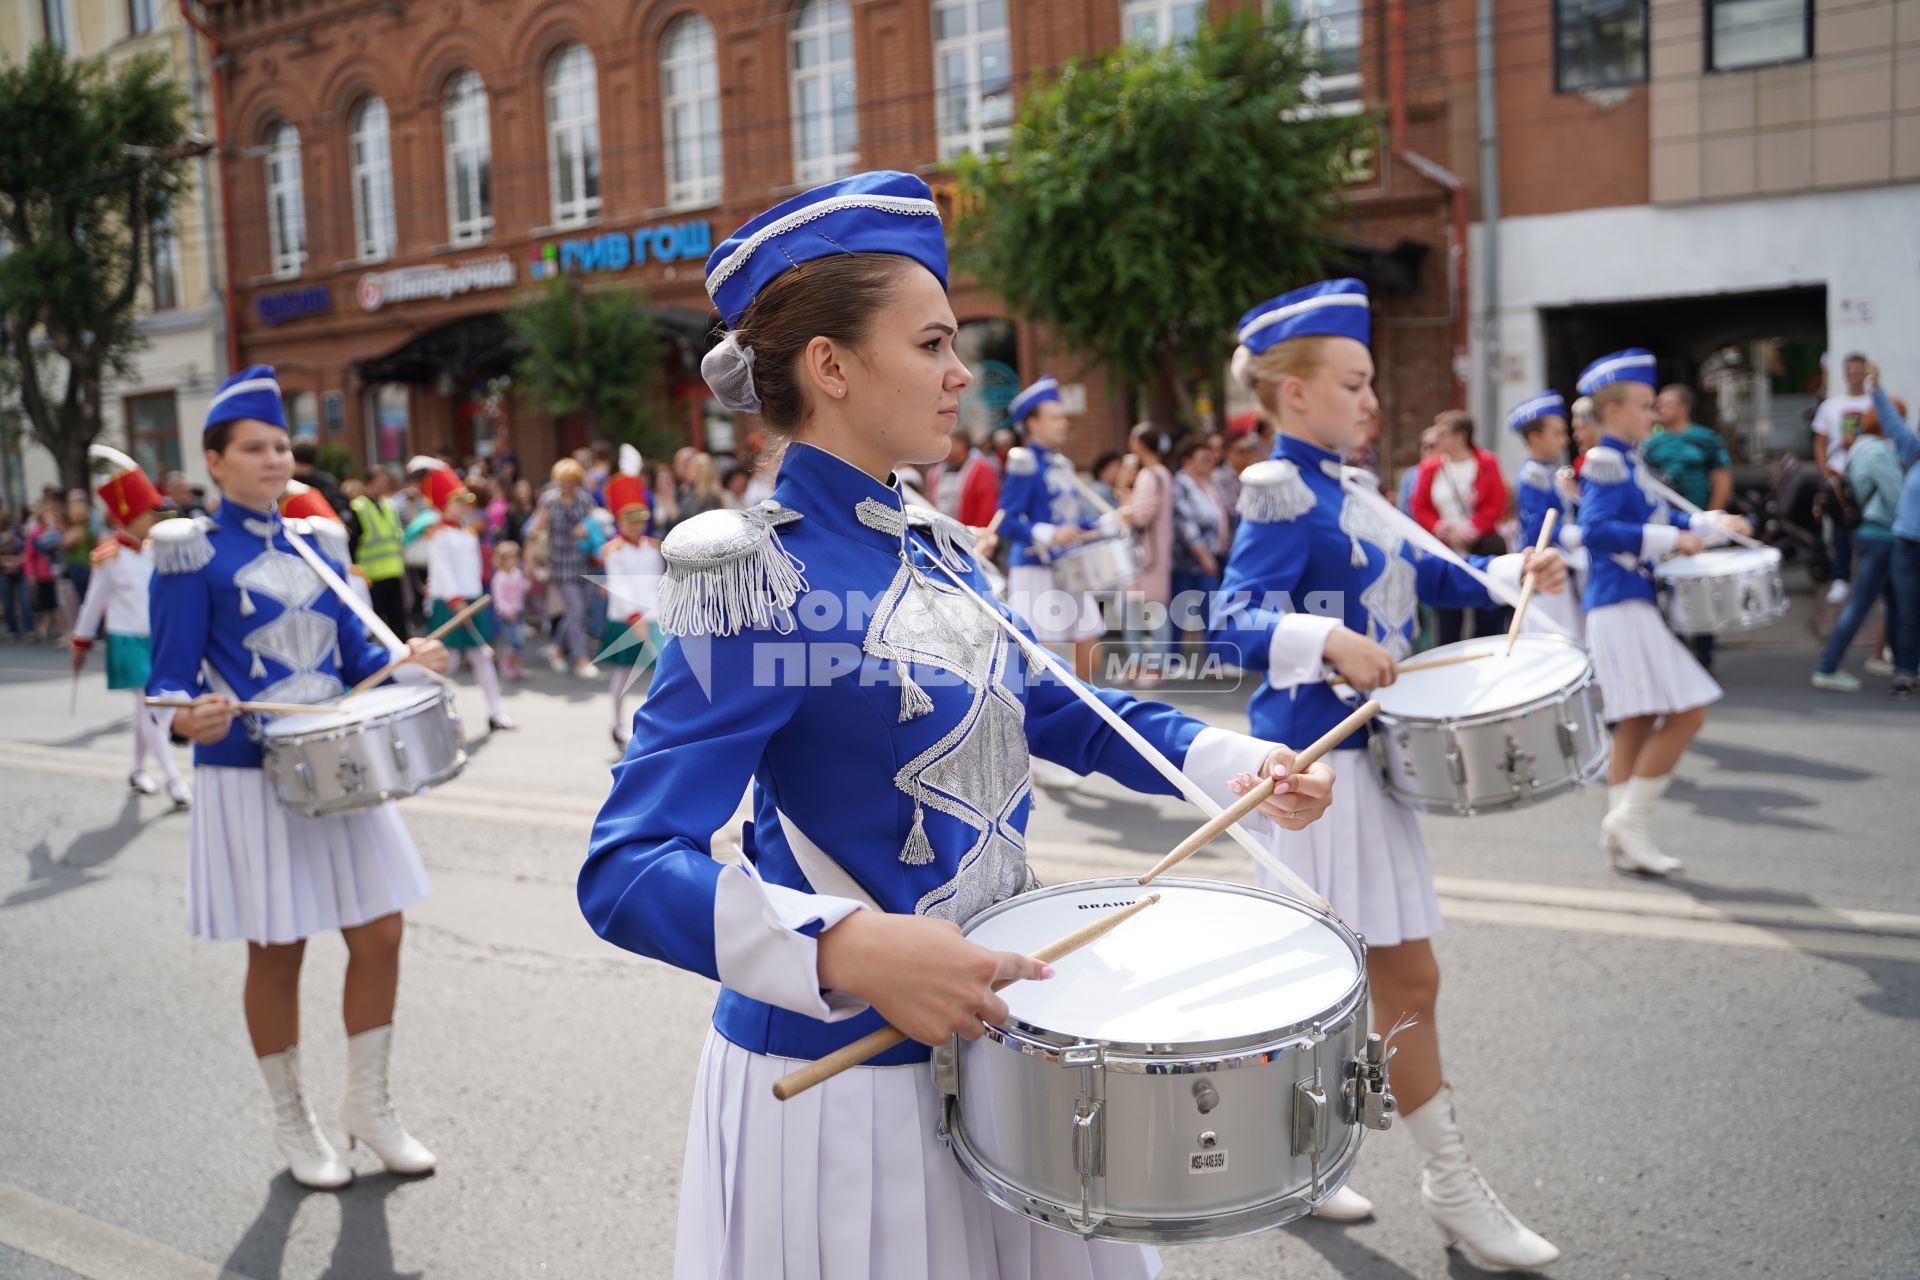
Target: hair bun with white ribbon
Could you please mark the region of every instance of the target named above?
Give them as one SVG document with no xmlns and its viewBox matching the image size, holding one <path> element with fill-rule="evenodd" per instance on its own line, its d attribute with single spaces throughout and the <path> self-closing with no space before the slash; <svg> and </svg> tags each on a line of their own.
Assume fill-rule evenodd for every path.
<svg viewBox="0 0 1920 1280">
<path fill-rule="evenodd" d="M 725 408 L 738 412 L 759 412 L 762 406 L 754 386 L 754 349 L 739 342 L 736 331 L 729 330 L 719 343 L 706 353 L 701 362 L 702 377 Z"/>
</svg>

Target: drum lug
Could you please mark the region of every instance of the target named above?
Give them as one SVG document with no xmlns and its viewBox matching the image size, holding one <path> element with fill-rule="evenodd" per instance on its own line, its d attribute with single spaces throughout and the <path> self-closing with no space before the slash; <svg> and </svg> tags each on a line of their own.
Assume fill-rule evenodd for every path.
<svg viewBox="0 0 1920 1280">
<path fill-rule="evenodd" d="M 1512 790 L 1518 794 L 1523 784 L 1530 789 L 1536 784 L 1536 778 L 1533 768 L 1535 753 L 1522 749 L 1512 735 L 1507 735 L 1507 750 L 1502 767 L 1509 776 Z"/>
<path fill-rule="evenodd" d="M 1349 1122 L 1358 1124 L 1365 1128 L 1384 1131 L 1389 1128 L 1397 1106 L 1389 1088 L 1384 1039 L 1377 1033 L 1369 1033 L 1363 1055 L 1352 1062 L 1352 1073 L 1346 1085 Z"/>
<path fill-rule="evenodd" d="M 959 1093 L 958 1047 L 952 1040 L 931 1050 L 931 1060 L 936 1088 L 941 1097 L 956 1097 Z"/>
<path fill-rule="evenodd" d="M 1069 1220 L 1076 1230 L 1089 1234 L 1105 1219 L 1104 1206 L 1105 1151 L 1104 1134 L 1104 1047 L 1098 1044 L 1081 1044 L 1063 1051 L 1060 1057 L 1061 1065 L 1079 1069 L 1081 1078 L 1072 1121 L 1072 1147 L 1075 1170 L 1081 1181 L 1081 1203 L 1077 1214 L 1069 1212 Z"/>
<path fill-rule="evenodd" d="M 1453 785 L 1459 788 L 1464 788 L 1467 781 L 1466 767 L 1457 737 L 1449 731 L 1447 742 L 1447 748 L 1444 759 Z"/>
<path fill-rule="evenodd" d="M 1326 1094 L 1317 1072 L 1313 1078 L 1296 1082 L 1293 1093 L 1292 1149 L 1294 1155 L 1317 1158 L 1328 1147 L 1330 1126 Z"/>
<path fill-rule="evenodd" d="M 1556 725 L 1560 745 L 1565 759 L 1571 764 L 1577 767 L 1580 762 L 1577 745 L 1579 726 L 1570 720 L 1559 720 Z"/>
<path fill-rule="evenodd" d="M 410 784 L 412 780 L 407 749 L 404 741 L 396 734 L 391 741 L 391 749 L 397 769 L 402 780 L 406 783 Z"/>
<path fill-rule="evenodd" d="M 363 772 L 358 762 L 350 756 L 341 756 L 336 769 L 336 780 L 342 790 L 348 793 L 356 793 L 361 790 L 364 780 Z"/>
<path fill-rule="evenodd" d="M 311 770 L 305 761 L 297 759 L 293 763 L 293 771 L 301 786 L 304 793 L 310 797 L 317 796 L 317 791 Z"/>
</svg>

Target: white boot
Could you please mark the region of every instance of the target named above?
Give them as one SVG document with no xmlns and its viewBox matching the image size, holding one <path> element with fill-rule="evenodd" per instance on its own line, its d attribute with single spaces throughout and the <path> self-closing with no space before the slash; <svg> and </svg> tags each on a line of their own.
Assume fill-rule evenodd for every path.
<svg viewBox="0 0 1920 1280">
<path fill-rule="evenodd" d="M 1365 1221 L 1373 1216 L 1374 1206 L 1371 1201 L 1347 1185 L 1343 1185 L 1312 1210 L 1312 1216 L 1326 1221 L 1346 1223 Z"/>
<path fill-rule="evenodd" d="M 1522 1224 L 1501 1202 L 1474 1165 L 1458 1131 L 1450 1085 L 1444 1085 L 1428 1103 L 1401 1118 L 1425 1158 L 1421 1174 L 1421 1201 L 1438 1227 L 1450 1249 L 1457 1246 L 1474 1265 L 1487 1271 L 1530 1270 L 1548 1265 L 1562 1256 L 1558 1248 Z"/>
<path fill-rule="evenodd" d="M 1650 820 L 1653 806 L 1667 788 L 1671 774 L 1653 778 L 1634 776 L 1624 785 L 1619 802 L 1602 821 L 1603 842 L 1616 870 L 1659 876 L 1671 875 L 1682 870 L 1684 864 L 1660 850 L 1653 840 Z"/>
<path fill-rule="evenodd" d="M 348 1185 L 354 1176 L 351 1169 L 323 1134 L 303 1094 L 299 1073 L 297 1045 L 282 1052 L 257 1059 L 273 1104 L 275 1122 L 274 1139 L 295 1181 L 310 1188 L 331 1189 Z"/>
<path fill-rule="evenodd" d="M 394 1113 L 389 1094 L 392 1024 L 388 1024 L 348 1038 L 348 1087 L 344 1118 L 350 1151 L 356 1142 L 365 1142 L 391 1173 L 417 1175 L 432 1172 L 436 1162 L 433 1153 L 404 1130 Z"/>
</svg>

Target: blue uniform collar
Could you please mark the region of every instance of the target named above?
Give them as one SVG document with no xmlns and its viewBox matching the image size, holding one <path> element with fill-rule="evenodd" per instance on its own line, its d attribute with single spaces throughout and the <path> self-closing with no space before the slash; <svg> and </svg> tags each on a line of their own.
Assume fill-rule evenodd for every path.
<svg viewBox="0 0 1920 1280">
<path fill-rule="evenodd" d="M 838 456 L 816 446 L 797 441 L 789 446 L 780 469 L 773 500 L 851 539 L 895 554 L 901 550 L 906 526 L 903 501 L 899 493 Z"/>
<path fill-rule="evenodd" d="M 260 536 L 271 536 L 281 524 L 281 516 L 276 506 L 263 510 L 256 510 L 223 495 L 221 503 L 214 516 L 216 528 L 242 529 Z"/>
<path fill-rule="evenodd" d="M 1280 433 L 1277 438 L 1272 458 L 1292 461 L 1305 472 L 1319 471 L 1339 479 L 1342 472 L 1342 462 L 1339 454 L 1292 435 Z"/>
<path fill-rule="evenodd" d="M 1617 436 L 1606 434 L 1601 437 L 1600 445 L 1615 449 L 1624 455 L 1636 453 L 1639 446 L 1632 444 Z"/>
</svg>

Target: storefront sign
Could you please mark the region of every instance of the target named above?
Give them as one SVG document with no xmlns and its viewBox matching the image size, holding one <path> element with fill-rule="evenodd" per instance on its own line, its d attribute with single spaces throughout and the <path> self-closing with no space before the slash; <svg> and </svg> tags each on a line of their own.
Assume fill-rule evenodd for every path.
<svg viewBox="0 0 1920 1280">
<path fill-rule="evenodd" d="M 535 251 L 532 272 L 535 279 L 544 279 L 563 272 L 619 271 L 648 264 L 705 259 L 712 247 L 710 223 L 702 219 L 675 224 L 661 224 L 625 232 L 548 242 Z"/>
<path fill-rule="evenodd" d="M 357 291 L 360 304 L 368 313 L 399 303 L 430 299 L 444 300 L 473 291 L 506 288 L 514 285 L 517 273 L 513 260 L 506 254 L 452 264 L 437 264 L 370 273 L 361 278 Z"/>
<path fill-rule="evenodd" d="M 256 311 L 262 321 L 271 327 L 296 319 L 332 311 L 331 291 L 323 284 L 309 287 L 261 295 L 255 298 Z"/>
</svg>

